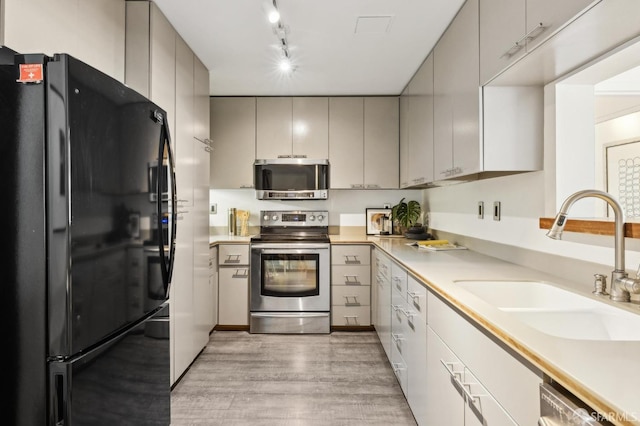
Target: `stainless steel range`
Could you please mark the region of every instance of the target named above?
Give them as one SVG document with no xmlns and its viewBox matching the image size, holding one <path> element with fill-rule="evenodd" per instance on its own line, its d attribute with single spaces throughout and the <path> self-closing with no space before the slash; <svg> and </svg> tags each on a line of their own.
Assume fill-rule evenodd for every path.
<svg viewBox="0 0 640 426">
<path fill-rule="evenodd" d="M 260 234 L 251 238 L 250 321 L 250 333 L 330 333 L 330 243 L 328 235 L 328 211 L 261 211 Z"/>
</svg>

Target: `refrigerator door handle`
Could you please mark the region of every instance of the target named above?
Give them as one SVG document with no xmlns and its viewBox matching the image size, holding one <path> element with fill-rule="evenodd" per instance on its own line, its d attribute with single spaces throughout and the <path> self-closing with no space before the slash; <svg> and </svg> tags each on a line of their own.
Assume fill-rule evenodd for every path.
<svg viewBox="0 0 640 426">
<path fill-rule="evenodd" d="M 157 172 L 158 179 L 157 192 L 157 211 L 158 229 L 162 229 L 163 225 L 162 223 L 164 213 L 162 209 L 162 188 L 164 188 L 164 179 L 169 178 L 163 172 L 163 165 L 166 152 L 168 163 L 168 171 L 171 188 L 169 199 L 170 205 L 170 214 L 171 220 L 169 237 L 170 241 L 165 242 L 163 233 L 159 231 L 159 250 L 162 254 L 160 258 L 163 282 L 166 297 L 169 297 L 169 287 L 173 269 L 176 241 L 176 215 L 177 203 L 175 174 L 175 170 L 173 156 L 171 148 L 171 139 L 166 116 L 161 111 L 154 111 L 154 118 L 161 123 L 161 132 L 159 144 Z M 165 257 L 165 246 L 169 246 L 169 252 L 167 257 Z"/>
</svg>

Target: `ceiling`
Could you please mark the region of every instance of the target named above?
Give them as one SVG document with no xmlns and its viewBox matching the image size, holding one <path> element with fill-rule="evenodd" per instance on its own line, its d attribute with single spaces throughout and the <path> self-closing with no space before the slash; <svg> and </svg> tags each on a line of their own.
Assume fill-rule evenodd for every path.
<svg viewBox="0 0 640 426">
<path fill-rule="evenodd" d="M 277 69 L 277 62 L 282 56 L 279 41 L 266 17 L 262 0 L 154 0 L 174 27 L 210 71 L 210 95 L 215 96 L 294 96 L 335 95 L 399 95 L 458 11 L 464 0 L 276 0 L 282 22 L 287 30 L 286 36 L 295 70 L 287 76 Z"/>
</svg>

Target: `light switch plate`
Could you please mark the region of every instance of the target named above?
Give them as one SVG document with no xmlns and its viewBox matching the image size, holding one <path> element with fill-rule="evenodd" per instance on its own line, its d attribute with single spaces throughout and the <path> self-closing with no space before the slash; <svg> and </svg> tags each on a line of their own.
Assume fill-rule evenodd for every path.
<svg viewBox="0 0 640 426">
<path fill-rule="evenodd" d="M 493 206 L 493 220 L 498 221 L 500 221 L 501 217 L 501 203 L 498 201 L 494 201 Z"/>
<path fill-rule="evenodd" d="M 210 214 L 213 215 L 217 214 L 217 205 L 216 203 L 212 203 L 210 206 Z"/>
<path fill-rule="evenodd" d="M 483 219 L 484 217 L 484 203 L 483 201 L 479 201 L 478 203 L 477 214 L 478 219 Z"/>
</svg>

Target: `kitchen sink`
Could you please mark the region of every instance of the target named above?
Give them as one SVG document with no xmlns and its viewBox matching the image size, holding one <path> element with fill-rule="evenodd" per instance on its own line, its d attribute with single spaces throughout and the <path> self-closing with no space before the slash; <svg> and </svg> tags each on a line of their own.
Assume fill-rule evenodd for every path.
<svg viewBox="0 0 640 426">
<path fill-rule="evenodd" d="M 535 281 L 456 281 L 457 285 L 481 299 L 529 326 L 549 335 L 568 339 L 587 340 L 601 340 L 618 341 L 623 340 L 640 341 L 640 314 L 635 314 L 605 303 L 555 286 L 548 283 Z"/>
</svg>

